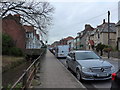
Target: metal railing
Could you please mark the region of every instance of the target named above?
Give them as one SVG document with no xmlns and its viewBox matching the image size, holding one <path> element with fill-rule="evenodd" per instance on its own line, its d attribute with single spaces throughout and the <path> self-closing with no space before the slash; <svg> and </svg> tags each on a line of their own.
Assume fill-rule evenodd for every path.
<svg viewBox="0 0 120 90">
<path fill-rule="evenodd" d="M 25 90 L 30 87 L 31 83 L 31 82 L 34 78 L 36 74 L 36 73 L 40 66 L 39 67 L 40 63 L 39 60 L 43 54 L 45 52 L 42 52 L 38 58 L 34 60 L 34 62 L 27 68 L 28 69 L 24 71 L 24 72 L 20 77 L 14 84 L 10 89 L 11 90 L 15 90 L 13 89 L 18 88 L 22 90 Z"/>
</svg>

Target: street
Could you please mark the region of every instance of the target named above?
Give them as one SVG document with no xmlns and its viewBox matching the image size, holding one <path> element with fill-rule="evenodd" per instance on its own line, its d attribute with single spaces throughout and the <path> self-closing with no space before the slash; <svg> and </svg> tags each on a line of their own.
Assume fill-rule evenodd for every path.
<svg viewBox="0 0 120 90">
<path fill-rule="evenodd" d="M 107 88 L 105 89 L 110 90 L 111 84 L 111 80 L 105 80 L 101 81 L 83 81 L 82 83 L 87 89 L 92 88 L 97 88 L 94 90 L 101 90 L 103 88 Z M 104 58 L 102 58 L 106 60 L 115 66 L 115 71 L 119 70 L 118 69 L 119 64 L 118 64 L 120 61 L 111 59 Z M 65 67 L 65 63 L 66 59 L 59 59 L 59 60 Z M 69 71 L 75 76 L 75 75 L 70 69 Z"/>
<path fill-rule="evenodd" d="M 0 16 L 1 17 L 0 24 L 1 48 L 0 47 L 2 57 L 0 61 L 1 61 L 1 69 L 2 67 L 1 73 L 2 79 L 0 84 L 0 88 L 11 89 L 18 87 L 22 89 L 33 88 L 72 88 L 93 90 L 106 89 L 110 90 L 111 86 L 117 88 L 120 86 L 120 80 L 119 76 L 120 68 L 120 11 L 120 0 L 109 0 L 104 2 L 104 0 L 62 0 L 55 0 L 55 2 L 50 0 L 39 2 L 35 0 L 23 0 L 19 2 L 12 2 L 1 0 L 0 3 L 0 11 L 1 9 Z M 62 57 L 67 57 L 67 62 L 65 58 Z M 98 56 L 102 56 L 103 60 L 102 58 Z"/>
</svg>

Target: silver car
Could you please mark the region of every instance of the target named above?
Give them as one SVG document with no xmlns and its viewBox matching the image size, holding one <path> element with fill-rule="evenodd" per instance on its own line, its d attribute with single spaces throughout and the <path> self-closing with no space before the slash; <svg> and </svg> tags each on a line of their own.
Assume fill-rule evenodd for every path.
<svg viewBox="0 0 120 90">
<path fill-rule="evenodd" d="M 66 67 L 71 69 L 72 71 L 76 73 L 76 75 L 77 79 L 81 81 L 82 80 L 104 80 L 109 79 L 111 78 L 111 74 L 113 73 L 115 69 L 113 65 L 108 62 L 104 60 L 92 51 L 71 51 L 68 55 L 66 59 Z"/>
</svg>

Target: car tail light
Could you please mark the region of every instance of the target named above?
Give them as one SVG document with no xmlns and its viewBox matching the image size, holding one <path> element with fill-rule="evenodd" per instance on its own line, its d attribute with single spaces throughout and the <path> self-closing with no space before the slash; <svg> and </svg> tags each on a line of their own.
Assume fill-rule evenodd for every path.
<svg viewBox="0 0 120 90">
<path fill-rule="evenodd" d="M 117 73 L 112 73 L 112 80 L 115 80 L 116 74 Z"/>
</svg>

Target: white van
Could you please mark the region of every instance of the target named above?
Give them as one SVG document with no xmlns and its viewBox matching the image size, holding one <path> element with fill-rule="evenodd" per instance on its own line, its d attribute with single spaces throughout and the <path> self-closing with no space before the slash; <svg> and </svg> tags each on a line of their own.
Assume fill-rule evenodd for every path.
<svg viewBox="0 0 120 90">
<path fill-rule="evenodd" d="M 58 45 L 55 50 L 55 56 L 58 58 L 63 57 L 67 57 L 67 55 L 69 52 L 69 45 Z"/>
</svg>

